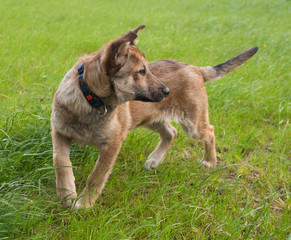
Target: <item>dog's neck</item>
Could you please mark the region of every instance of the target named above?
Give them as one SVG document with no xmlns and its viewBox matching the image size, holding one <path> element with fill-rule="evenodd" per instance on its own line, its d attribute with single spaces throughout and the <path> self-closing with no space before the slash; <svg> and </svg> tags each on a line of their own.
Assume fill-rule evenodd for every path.
<svg viewBox="0 0 291 240">
<path fill-rule="evenodd" d="M 88 86 L 91 91 L 102 100 L 107 109 L 107 111 L 111 111 L 115 109 L 118 105 L 120 105 L 118 98 L 115 93 L 115 91 L 111 83 L 110 78 L 103 69 L 101 62 L 101 59 L 94 59 L 94 61 L 86 62 L 84 65 L 84 80 Z"/>
</svg>

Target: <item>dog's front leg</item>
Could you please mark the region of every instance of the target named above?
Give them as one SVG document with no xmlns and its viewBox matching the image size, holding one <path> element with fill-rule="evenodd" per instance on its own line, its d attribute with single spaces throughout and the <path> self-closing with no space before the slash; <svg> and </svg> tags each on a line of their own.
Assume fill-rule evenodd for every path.
<svg viewBox="0 0 291 240">
<path fill-rule="evenodd" d="M 56 177 L 56 181 L 57 195 L 60 200 L 62 200 L 62 205 L 66 207 L 72 204 L 72 200 L 70 199 L 75 199 L 77 196 L 75 184 L 75 180 L 72 167 L 72 164 L 69 157 L 71 145 L 71 140 L 52 129 L 53 156 L 53 163 L 55 170 Z"/>
<path fill-rule="evenodd" d="M 122 142 L 117 143 L 115 140 L 114 143 L 103 145 L 100 149 L 100 153 L 97 161 L 93 171 L 89 176 L 87 180 L 86 186 L 83 191 L 80 198 L 76 202 L 73 208 L 76 209 L 83 207 L 87 208 L 92 206 L 101 193 L 108 178 L 110 174 L 121 146 Z"/>
</svg>

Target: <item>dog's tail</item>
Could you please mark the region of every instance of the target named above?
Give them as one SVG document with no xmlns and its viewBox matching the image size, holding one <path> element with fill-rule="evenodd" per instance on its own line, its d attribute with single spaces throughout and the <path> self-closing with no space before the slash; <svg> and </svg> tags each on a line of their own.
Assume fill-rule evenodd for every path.
<svg viewBox="0 0 291 240">
<path fill-rule="evenodd" d="M 258 47 L 254 47 L 245 51 L 239 55 L 221 64 L 214 66 L 200 67 L 204 77 L 204 81 L 206 82 L 219 79 L 223 77 L 225 75 L 229 73 L 241 65 L 251 57 L 258 51 Z"/>
</svg>

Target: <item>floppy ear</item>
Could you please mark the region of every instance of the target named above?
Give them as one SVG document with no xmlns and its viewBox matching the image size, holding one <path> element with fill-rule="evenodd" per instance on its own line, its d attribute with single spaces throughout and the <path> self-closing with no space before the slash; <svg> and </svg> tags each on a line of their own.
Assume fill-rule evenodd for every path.
<svg viewBox="0 0 291 240">
<path fill-rule="evenodd" d="M 105 67 L 108 75 L 111 74 L 117 73 L 120 69 L 126 62 L 128 57 L 129 45 L 135 43 L 133 42 L 137 39 L 137 35 L 139 31 L 145 27 L 144 25 L 141 26 L 131 31 L 110 42 L 107 49 L 105 60 Z"/>
</svg>

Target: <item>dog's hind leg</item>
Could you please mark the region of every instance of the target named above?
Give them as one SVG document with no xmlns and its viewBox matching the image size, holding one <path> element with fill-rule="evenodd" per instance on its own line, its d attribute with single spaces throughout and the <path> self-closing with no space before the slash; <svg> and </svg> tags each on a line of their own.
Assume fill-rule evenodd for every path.
<svg viewBox="0 0 291 240">
<path fill-rule="evenodd" d="M 76 198 L 77 196 L 75 184 L 75 180 L 72 167 L 72 164 L 69 157 L 71 145 L 71 140 L 64 136 L 60 134 L 53 129 L 52 131 L 53 153 L 53 165 L 55 169 L 56 179 L 56 183 L 57 195 L 62 202 L 63 206 L 67 207 L 72 204 L 72 199 Z"/>
<path fill-rule="evenodd" d="M 156 168 L 163 160 L 168 150 L 173 142 L 175 138 L 178 134 L 177 130 L 173 127 L 169 121 L 164 121 L 162 122 L 155 123 L 145 126 L 148 128 L 159 133 L 160 135 L 161 140 L 155 150 L 149 155 L 148 160 L 144 163 L 144 168 L 149 170 L 152 169 Z"/>
<path fill-rule="evenodd" d="M 203 142 L 204 144 L 205 151 L 203 159 L 202 159 L 204 166 L 213 168 L 215 169 L 217 164 L 216 153 L 215 141 L 214 128 L 209 124 L 208 120 L 203 120 L 199 119 L 201 120 L 197 122 L 193 122 L 190 120 L 180 122 L 184 130 L 190 137 Z"/>
<path fill-rule="evenodd" d="M 122 142 L 115 138 L 111 143 L 101 146 L 99 156 L 95 166 L 92 172 L 87 179 L 86 186 L 83 191 L 80 198 L 75 202 L 74 209 L 77 209 L 83 207 L 87 208 L 92 206 L 101 193 L 110 174 L 121 146 Z"/>
</svg>

